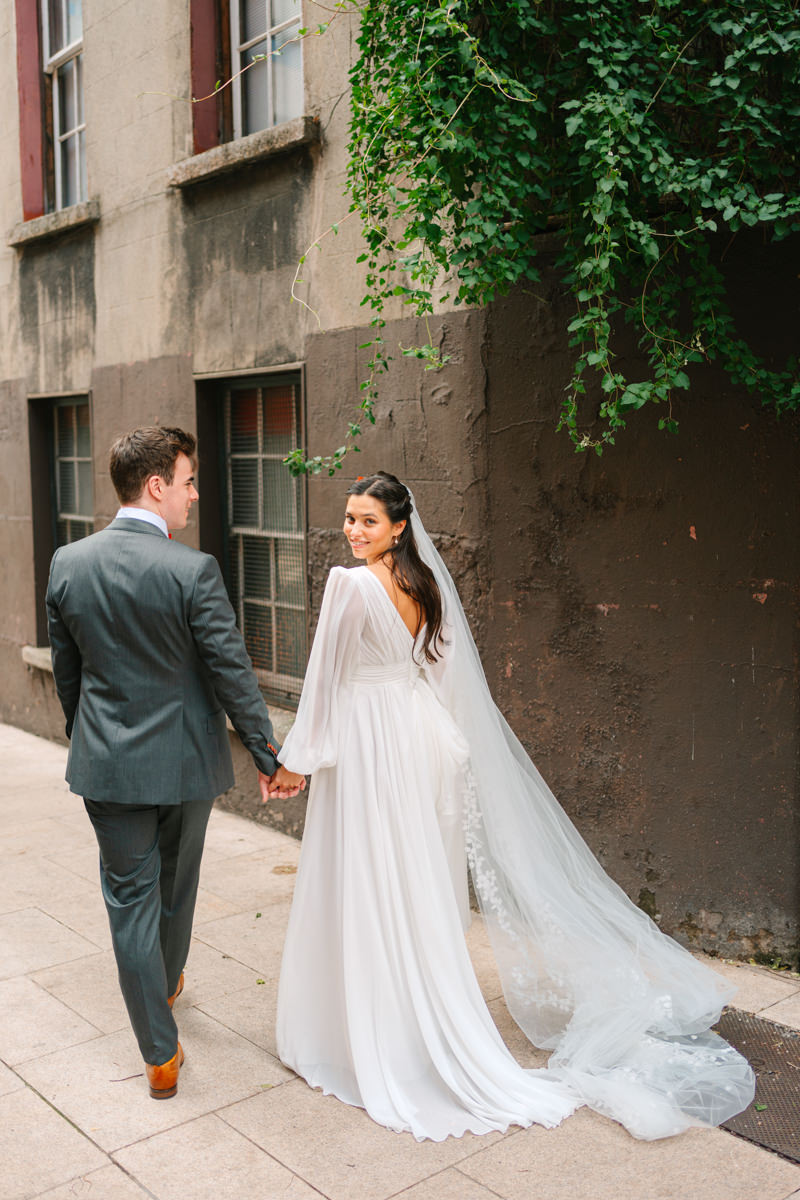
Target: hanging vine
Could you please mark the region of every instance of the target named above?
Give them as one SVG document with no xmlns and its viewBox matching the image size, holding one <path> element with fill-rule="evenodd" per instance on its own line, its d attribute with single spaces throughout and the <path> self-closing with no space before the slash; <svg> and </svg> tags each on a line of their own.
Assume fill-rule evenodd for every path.
<svg viewBox="0 0 800 1200">
<path fill-rule="evenodd" d="M 362 220 L 367 278 L 365 304 L 372 312 L 371 359 L 358 414 L 349 425 L 345 444 L 327 458 L 307 459 L 300 449 L 288 459 L 293 472 L 335 470 L 373 415 L 378 381 L 390 360 L 383 337 L 386 302 L 399 295 L 415 314 L 428 319 L 436 301 L 483 306 L 522 282 L 536 280 L 541 234 L 556 230 L 560 249 L 555 270 L 576 304 L 567 332 L 576 357 L 559 418 L 578 450 L 611 445 L 635 409 L 661 404 L 660 427 L 675 430 L 669 398 L 690 386 L 687 364 L 710 360 L 779 412 L 800 405 L 797 361 L 769 370 L 733 322 L 718 248 L 744 228 L 758 226 L 774 242 L 800 231 L 800 17 L 797 0 L 459 0 L 370 0 L 360 8 L 359 56 L 351 72 L 352 100 L 349 183 L 353 210 Z M 616 353 L 625 323 L 632 326 L 649 369 L 636 379 L 621 371 Z M 443 363 L 430 343 L 401 350 L 438 369 Z M 586 404 L 595 399 L 592 420 L 586 422 Z"/>
</svg>

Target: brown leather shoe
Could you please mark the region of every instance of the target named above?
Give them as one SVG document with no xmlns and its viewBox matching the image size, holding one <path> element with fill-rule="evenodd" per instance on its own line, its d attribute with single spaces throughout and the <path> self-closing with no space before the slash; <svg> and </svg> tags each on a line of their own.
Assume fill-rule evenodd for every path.
<svg viewBox="0 0 800 1200">
<path fill-rule="evenodd" d="M 164 1064 L 158 1065 L 145 1064 L 147 1077 L 150 1087 L 150 1096 L 155 1099 L 164 1099 L 173 1097 L 177 1091 L 178 1076 L 185 1057 L 179 1042 L 176 1054 Z"/>
<path fill-rule="evenodd" d="M 167 1003 L 171 1009 L 175 1001 L 182 992 L 184 987 L 184 973 L 182 972 L 180 976 L 176 990 L 172 996 L 168 997 Z"/>
</svg>

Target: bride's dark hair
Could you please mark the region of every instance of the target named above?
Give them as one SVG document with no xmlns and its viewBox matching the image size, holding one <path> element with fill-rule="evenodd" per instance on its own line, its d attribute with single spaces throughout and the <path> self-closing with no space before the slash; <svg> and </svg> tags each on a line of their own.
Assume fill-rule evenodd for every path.
<svg viewBox="0 0 800 1200">
<path fill-rule="evenodd" d="M 381 556 L 386 562 L 398 587 L 419 605 L 419 615 L 415 638 L 419 635 L 424 626 L 422 649 L 427 662 L 435 662 L 439 656 L 437 647 L 442 638 L 442 605 L 440 592 L 433 573 L 420 557 L 411 526 L 412 504 L 410 494 L 405 485 L 392 474 L 381 471 L 371 476 L 356 480 L 348 490 L 348 495 L 370 495 L 380 502 L 393 524 L 404 520 L 406 523 L 395 544 Z"/>
</svg>

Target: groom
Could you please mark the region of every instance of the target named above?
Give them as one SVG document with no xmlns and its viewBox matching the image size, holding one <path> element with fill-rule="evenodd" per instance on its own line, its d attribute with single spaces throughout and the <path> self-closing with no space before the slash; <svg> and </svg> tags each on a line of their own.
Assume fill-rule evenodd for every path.
<svg viewBox="0 0 800 1200">
<path fill-rule="evenodd" d="M 101 879 L 122 991 L 154 1099 L 174 1096 L 183 1057 L 171 1005 L 183 987 L 205 832 L 214 799 L 234 783 L 225 712 L 256 763 L 262 798 L 295 796 L 306 781 L 279 766 L 272 725 L 214 558 L 172 540 L 170 531 L 185 528 L 191 505 L 197 500 L 195 438 L 181 429 L 148 427 L 124 435 L 111 448 L 110 475 L 122 506 L 107 529 L 57 550 L 51 565 L 47 604 L 54 676 L 71 743 L 66 776 L 72 792 L 82 795 L 99 843 Z"/>
</svg>

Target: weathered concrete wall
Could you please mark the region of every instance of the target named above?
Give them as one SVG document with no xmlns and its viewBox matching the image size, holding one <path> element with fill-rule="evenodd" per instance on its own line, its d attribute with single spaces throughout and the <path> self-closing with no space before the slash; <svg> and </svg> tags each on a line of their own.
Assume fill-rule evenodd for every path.
<svg viewBox="0 0 800 1200">
<path fill-rule="evenodd" d="M 565 437 L 553 433 L 557 408 L 567 374 L 564 328 L 569 306 L 546 278 L 536 299 L 517 296 L 492 309 L 488 334 L 491 600 L 485 656 L 498 701 L 553 789 L 612 875 L 669 931 L 697 946 L 731 955 L 786 954 L 796 951 L 798 906 L 797 768 L 798 754 L 798 479 L 800 420 L 778 419 L 710 368 L 694 370 L 691 395 L 674 406 L 681 430 L 677 438 L 658 433 L 655 414 L 642 413 L 604 456 L 575 455 Z M 771 360 L 785 362 L 798 318 L 798 288 L 785 247 L 773 255 L 752 246 L 742 246 L 729 265 L 742 290 L 765 298 L 752 329 Z"/>
</svg>

